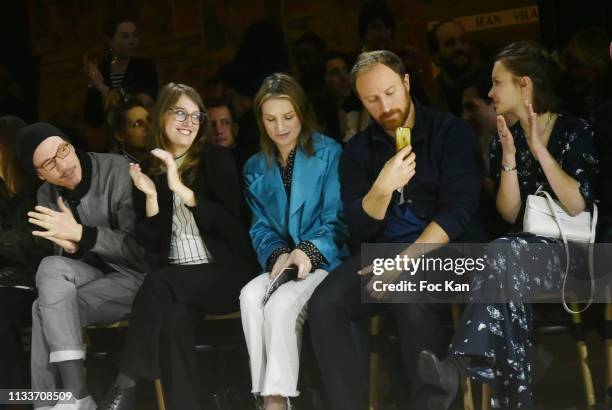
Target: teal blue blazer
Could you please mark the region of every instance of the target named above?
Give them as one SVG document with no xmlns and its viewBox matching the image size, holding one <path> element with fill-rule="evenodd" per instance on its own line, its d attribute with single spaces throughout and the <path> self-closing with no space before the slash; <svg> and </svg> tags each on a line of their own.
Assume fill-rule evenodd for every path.
<svg viewBox="0 0 612 410">
<path fill-rule="evenodd" d="M 327 262 L 320 268 L 330 271 L 340 264 L 341 258 L 349 255 L 345 244 L 348 238 L 348 229 L 343 220 L 342 202 L 340 197 L 339 162 L 342 148 L 335 140 L 315 132 L 313 138 L 314 153 L 309 157 L 299 146 L 295 155 L 290 197 L 289 202 L 283 185 L 279 167 L 274 161 L 271 165 L 263 152 L 257 153 L 248 160 L 243 169 L 246 198 L 253 216 L 250 232 L 251 239 L 259 262 L 265 271 L 268 258 L 272 252 L 278 248 L 286 246 L 292 249 L 302 241 L 308 240 L 314 244 L 323 255 Z"/>
</svg>

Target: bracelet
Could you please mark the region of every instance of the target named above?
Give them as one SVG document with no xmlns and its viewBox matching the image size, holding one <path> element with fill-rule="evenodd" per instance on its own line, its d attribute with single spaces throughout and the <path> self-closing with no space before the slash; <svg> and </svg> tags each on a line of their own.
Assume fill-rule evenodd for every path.
<svg viewBox="0 0 612 410">
<path fill-rule="evenodd" d="M 517 169 L 516 164 L 513 166 L 509 166 L 505 164 L 502 163 L 501 166 L 502 171 L 507 172 L 515 171 Z"/>
</svg>

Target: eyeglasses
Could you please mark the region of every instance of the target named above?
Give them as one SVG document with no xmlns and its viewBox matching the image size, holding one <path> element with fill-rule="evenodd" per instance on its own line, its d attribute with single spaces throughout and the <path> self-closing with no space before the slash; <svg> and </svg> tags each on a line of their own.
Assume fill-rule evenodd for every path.
<svg viewBox="0 0 612 410">
<path fill-rule="evenodd" d="M 178 122 L 182 122 L 186 121 L 187 117 L 190 117 L 193 124 L 197 124 L 197 125 L 201 124 L 205 121 L 206 117 L 206 113 L 204 112 L 197 111 L 189 113 L 183 109 L 179 108 L 169 108 L 174 113 L 174 117 Z"/>
<path fill-rule="evenodd" d="M 41 166 L 36 168 L 42 169 L 41 168 L 48 172 L 49 172 L 56 168 L 57 164 L 57 158 L 61 159 L 65 159 L 70 153 L 72 149 L 72 145 L 66 142 L 59 146 L 54 156 L 44 161 Z"/>
</svg>

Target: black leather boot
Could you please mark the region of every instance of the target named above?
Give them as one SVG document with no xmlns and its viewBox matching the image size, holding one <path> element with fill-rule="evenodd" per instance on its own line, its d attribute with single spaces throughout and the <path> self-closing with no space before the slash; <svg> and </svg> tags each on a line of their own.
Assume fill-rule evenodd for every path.
<svg viewBox="0 0 612 410">
<path fill-rule="evenodd" d="M 98 410 L 134 410 L 135 406 L 135 397 L 136 387 L 134 386 L 125 388 L 121 387 L 116 384 L 113 384 L 98 406 Z"/>
</svg>

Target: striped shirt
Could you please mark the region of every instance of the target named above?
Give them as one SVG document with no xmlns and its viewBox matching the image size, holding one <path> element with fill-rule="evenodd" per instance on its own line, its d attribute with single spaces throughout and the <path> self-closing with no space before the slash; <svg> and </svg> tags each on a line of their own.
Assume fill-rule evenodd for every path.
<svg viewBox="0 0 612 410">
<path fill-rule="evenodd" d="M 169 263 L 179 265 L 190 265 L 208 263 L 212 261 L 212 257 L 203 241 L 193 215 L 186 205 L 178 195 L 174 192 L 173 197 L 173 205 L 172 228 L 169 255 Z M 178 168 L 185 157 L 175 160 Z"/>
<path fill-rule="evenodd" d="M 118 72 L 112 73 L 110 74 L 111 88 L 114 89 L 118 89 L 122 87 L 124 78 L 125 76 L 125 71 L 122 71 Z"/>
</svg>

